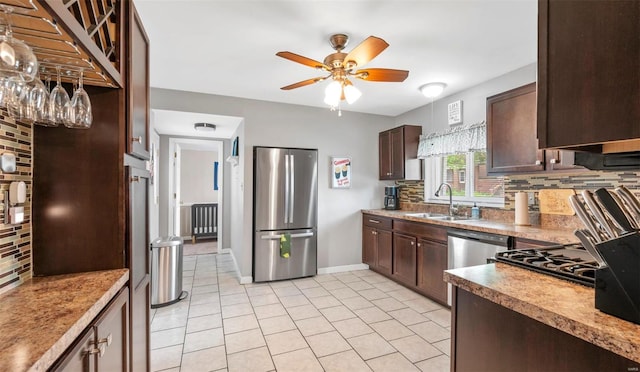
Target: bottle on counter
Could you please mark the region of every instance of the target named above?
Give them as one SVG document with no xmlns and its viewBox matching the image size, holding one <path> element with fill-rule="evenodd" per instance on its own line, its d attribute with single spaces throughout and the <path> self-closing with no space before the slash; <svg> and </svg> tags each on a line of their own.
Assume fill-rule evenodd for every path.
<svg viewBox="0 0 640 372">
<path fill-rule="evenodd" d="M 476 205 L 475 201 L 474 204 L 472 208 L 471 209 L 471 218 L 474 219 L 480 219 L 480 208 Z"/>
</svg>

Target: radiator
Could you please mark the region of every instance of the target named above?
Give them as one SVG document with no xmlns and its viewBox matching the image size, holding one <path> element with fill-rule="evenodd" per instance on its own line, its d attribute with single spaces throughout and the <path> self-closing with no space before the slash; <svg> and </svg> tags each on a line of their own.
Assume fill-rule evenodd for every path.
<svg viewBox="0 0 640 372">
<path fill-rule="evenodd" d="M 191 207 L 191 220 L 192 242 L 195 243 L 198 238 L 212 238 L 217 239 L 218 225 L 218 203 L 213 203 L 211 204 L 193 204 Z"/>
</svg>

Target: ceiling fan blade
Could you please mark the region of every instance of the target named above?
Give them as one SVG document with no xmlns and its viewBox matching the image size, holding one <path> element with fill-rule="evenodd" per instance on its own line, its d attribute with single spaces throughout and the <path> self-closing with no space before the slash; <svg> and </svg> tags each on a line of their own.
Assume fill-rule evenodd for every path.
<svg viewBox="0 0 640 372">
<path fill-rule="evenodd" d="M 286 51 L 276 53 L 277 57 L 278 56 L 304 65 L 318 69 L 322 69 L 328 71 L 332 69 L 323 63 L 291 52 Z"/>
<path fill-rule="evenodd" d="M 387 42 L 380 38 L 374 36 L 370 36 L 353 49 L 344 59 L 344 66 L 348 69 L 364 65 L 373 59 L 389 46 Z M 351 65 L 352 61 L 356 66 Z"/>
<path fill-rule="evenodd" d="M 356 70 L 355 75 L 356 77 L 366 81 L 389 82 L 402 82 L 408 77 L 409 71 L 403 70 L 390 69 L 378 68 L 372 68 L 368 69 Z"/>
<path fill-rule="evenodd" d="M 279 89 L 283 90 L 290 90 L 301 87 L 313 84 L 324 80 L 328 78 L 326 77 L 318 77 L 310 79 L 309 79 L 292 84 L 281 88 Z"/>
</svg>

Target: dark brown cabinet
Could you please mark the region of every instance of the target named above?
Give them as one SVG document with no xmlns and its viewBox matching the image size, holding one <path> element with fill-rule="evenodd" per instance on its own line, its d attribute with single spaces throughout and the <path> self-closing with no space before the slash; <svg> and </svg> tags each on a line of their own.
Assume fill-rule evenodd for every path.
<svg viewBox="0 0 640 372">
<path fill-rule="evenodd" d="M 139 16 L 133 4 L 133 0 L 127 3 L 131 8 L 128 14 L 130 18 L 128 24 L 128 37 L 129 55 L 127 72 L 128 90 L 127 99 L 128 103 L 127 134 L 127 153 L 142 159 L 149 159 L 149 73 L 148 69 L 149 55 L 149 41 Z"/>
<path fill-rule="evenodd" d="M 487 98 L 487 174 L 506 174 L 560 170 L 577 169 L 585 169 L 579 166 L 574 165 L 574 152 L 566 150 L 540 150 L 536 137 L 536 83 L 532 83 Z"/>
<path fill-rule="evenodd" d="M 379 180 L 387 180 L 420 179 L 420 162 L 417 158 L 417 152 L 419 140 L 422 130 L 421 126 L 406 125 L 379 133 Z"/>
<path fill-rule="evenodd" d="M 392 275 L 398 280 L 405 284 L 412 286 L 416 285 L 417 250 L 417 239 L 413 236 L 406 235 L 399 233 L 393 233 L 393 270 Z"/>
<path fill-rule="evenodd" d="M 538 73 L 537 132 L 541 148 L 577 148 L 609 141 L 640 139 L 640 73 L 640 21 L 640 2 L 633 0 L 598 0 L 594 1 L 538 0 Z"/>
<path fill-rule="evenodd" d="M 55 371 L 81 371 L 85 372 L 98 371 L 129 371 L 129 290 L 125 287 L 110 303 L 76 341 L 54 365 L 50 370 Z"/>
<path fill-rule="evenodd" d="M 442 303 L 447 303 L 448 292 L 446 283 L 443 279 L 443 272 L 447 269 L 448 257 L 447 244 L 426 239 L 418 239 L 417 262 L 417 287 L 428 296 L 437 300 Z"/>
<path fill-rule="evenodd" d="M 538 142 L 535 135 L 536 131 L 536 84 L 533 83 L 487 98 L 487 173 L 500 174 L 516 172 L 544 171 L 544 156 L 543 151 L 538 149 Z"/>
<path fill-rule="evenodd" d="M 371 269 L 387 275 L 391 275 L 392 265 L 392 219 L 363 214 L 363 225 L 362 252 L 363 262 L 369 265 Z"/>
</svg>

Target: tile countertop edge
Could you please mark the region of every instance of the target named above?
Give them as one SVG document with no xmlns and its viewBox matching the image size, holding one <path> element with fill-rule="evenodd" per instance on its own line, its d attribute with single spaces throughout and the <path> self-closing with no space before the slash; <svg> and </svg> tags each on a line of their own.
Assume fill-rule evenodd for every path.
<svg viewBox="0 0 640 372">
<path fill-rule="evenodd" d="M 101 275 L 109 274 L 111 285 L 80 317 L 45 351 L 38 357 L 31 356 L 34 360 L 21 360 L 27 364 L 22 366 L 27 368 L 28 364 L 33 363 L 27 370 L 30 371 L 45 371 L 72 345 L 75 340 L 98 315 L 104 308 L 117 294 L 123 286 L 125 286 L 129 278 L 129 269 L 115 269 L 95 272 L 61 275 L 49 277 L 37 277 L 30 279 L 30 281 L 12 290 L 13 291 L 20 290 L 22 286 L 33 285 L 38 285 L 29 283 L 33 282 L 37 282 L 41 280 L 46 282 L 49 278 L 57 278 L 78 276 L 78 280 L 89 282 L 90 278 L 97 279 Z M 45 326 L 41 329 L 45 332 Z M 22 358 L 29 358 L 28 354 L 27 356 Z"/>
<path fill-rule="evenodd" d="M 510 294 L 505 290 L 489 287 L 493 284 L 503 280 L 509 280 L 507 275 L 499 276 L 501 270 L 497 269 L 492 273 L 490 269 L 501 265 L 508 270 L 514 270 L 524 272 L 531 276 L 545 281 L 556 282 L 564 287 L 573 286 L 583 292 L 594 290 L 590 288 L 513 266 L 497 263 L 444 271 L 444 280 L 464 290 L 547 325 L 631 360 L 640 363 L 640 336 L 636 341 L 624 336 L 624 332 L 618 332 L 617 329 L 633 327 L 640 328 L 640 326 L 601 312 L 592 305 L 592 314 L 586 314 L 582 319 L 592 319 L 594 314 L 597 319 L 593 320 L 598 325 L 603 320 L 618 323 L 619 327 L 610 327 L 603 325 L 599 328 L 580 320 L 581 316 L 573 317 L 567 316 L 538 304 L 530 302 Z M 479 284 L 471 278 L 481 274 L 483 279 L 487 280 L 487 285 Z M 497 278 L 490 278 L 493 274 Z"/>
<path fill-rule="evenodd" d="M 379 216 L 429 224 L 461 229 L 513 236 L 519 238 L 524 238 L 539 241 L 563 244 L 577 243 L 579 241 L 573 233 L 573 229 L 557 229 L 545 228 L 538 226 L 522 226 L 501 222 L 494 222 L 490 220 L 483 219 L 477 220 L 470 219 L 454 221 L 447 221 L 409 216 L 408 214 L 418 212 L 399 210 L 369 209 L 362 209 L 361 213 L 366 214 L 370 214 Z"/>
</svg>

